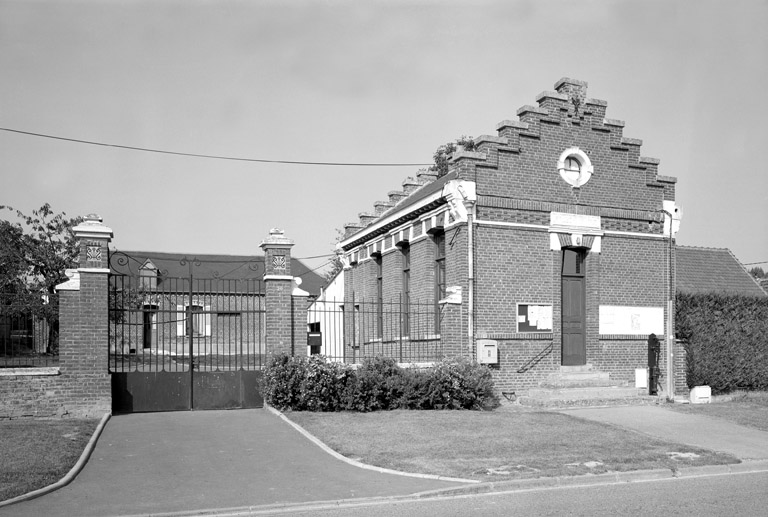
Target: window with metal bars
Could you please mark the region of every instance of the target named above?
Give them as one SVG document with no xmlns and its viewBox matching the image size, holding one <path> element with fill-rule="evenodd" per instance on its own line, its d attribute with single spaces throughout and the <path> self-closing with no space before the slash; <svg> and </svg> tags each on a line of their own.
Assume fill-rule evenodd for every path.
<svg viewBox="0 0 768 517">
<path fill-rule="evenodd" d="M 440 326 L 440 310 L 439 301 L 445 298 L 446 292 L 445 236 L 443 232 L 433 234 L 433 238 L 435 250 L 435 270 L 434 274 L 435 286 L 434 300 L 435 306 L 435 330 L 437 333 Z"/>
<path fill-rule="evenodd" d="M 401 246 L 402 262 L 402 287 L 401 310 L 401 336 L 407 336 L 410 334 L 410 321 L 409 317 L 410 299 L 410 273 L 411 267 L 410 246 L 406 244 Z"/>
</svg>

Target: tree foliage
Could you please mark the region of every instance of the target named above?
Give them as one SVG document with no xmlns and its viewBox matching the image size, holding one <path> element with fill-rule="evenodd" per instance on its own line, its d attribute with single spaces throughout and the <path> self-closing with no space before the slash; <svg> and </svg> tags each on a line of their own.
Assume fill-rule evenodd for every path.
<svg viewBox="0 0 768 517">
<path fill-rule="evenodd" d="M 332 251 L 335 255 L 329 260 L 330 267 L 325 274 L 325 278 L 326 282 L 331 282 L 338 272 L 339 273 L 343 268 L 343 262 L 341 257 L 338 253 L 337 246 L 339 242 L 343 239 L 344 234 L 343 230 L 336 228 L 337 237 L 334 243 L 332 243 Z"/>
<path fill-rule="evenodd" d="M 13 307 L 14 311 L 31 315 L 46 320 L 49 330 L 47 349 L 49 353 L 56 351 L 58 336 L 58 303 L 55 294 L 55 286 L 67 280 L 65 269 L 76 266 L 79 246 L 71 229 L 82 221 L 81 217 L 68 218 L 64 212 L 55 213 L 47 202 L 29 215 L 8 206 L 0 205 L 0 209 L 13 215 L 12 220 L 0 219 L 0 291 L 3 295 L 3 304 L 6 309 Z"/>
<path fill-rule="evenodd" d="M 434 165 L 429 167 L 429 171 L 435 171 L 438 173 L 438 177 L 441 177 L 449 172 L 449 165 L 450 159 L 453 154 L 457 150 L 457 146 L 463 146 L 464 149 L 468 151 L 474 151 L 476 148 L 476 144 L 471 136 L 462 136 L 453 142 L 449 142 L 438 147 L 433 155 Z"/>
<path fill-rule="evenodd" d="M 754 277 L 758 279 L 764 278 L 768 276 L 764 270 L 760 267 L 754 267 L 749 270 L 750 274 Z"/>
</svg>

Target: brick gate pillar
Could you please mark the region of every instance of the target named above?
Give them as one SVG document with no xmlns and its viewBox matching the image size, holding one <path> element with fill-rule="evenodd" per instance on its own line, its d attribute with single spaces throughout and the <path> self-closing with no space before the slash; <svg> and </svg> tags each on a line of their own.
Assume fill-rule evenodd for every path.
<svg viewBox="0 0 768 517">
<path fill-rule="evenodd" d="M 83 416 L 98 416 L 111 410 L 111 388 L 108 366 L 108 245 L 113 235 L 111 229 L 102 224 L 100 216 L 90 213 L 82 223 L 72 229 L 80 248 L 78 270 L 66 270 L 69 280 L 56 288 L 60 295 L 60 324 L 59 343 L 62 404 L 67 414 Z"/>
<path fill-rule="evenodd" d="M 294 330 L 292 324 L 293 317 L 292 295 L 293 277 L 291 273 L 291 249 L 294 244 L 292 240 L 286 238 L 283 231 L 275 228 L 271 230 L 269 235 L 260 245 L 264 253 L 265 273 L 264 277 L 266 298 L 265 302 L 266 308 L 265 328 L 266 334 L 266 349 L 267 355 L 282 353 L 293 355 L 297 352 L 294 347 L 293 338 Z"/>
</svg>

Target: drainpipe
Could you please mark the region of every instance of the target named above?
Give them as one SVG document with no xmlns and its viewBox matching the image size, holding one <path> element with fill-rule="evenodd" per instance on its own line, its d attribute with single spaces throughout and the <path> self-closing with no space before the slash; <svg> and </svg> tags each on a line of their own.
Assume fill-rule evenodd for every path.
<svg viewBox="0 0 768 517">
<path fill-rule="evenodd" d="M 667 400 L 674 400 L 674 389 L 675 385 L 674 378 L 674 356 L 673 352 L 674 340 L 674 320 L 673 307 L 674 301 L 673 268 L 673 214 L 663 209 L 659 211 L 669 217 L 669 246 L 668 269 L 669 273 L 668 286 L 666 342 L 667 341 L 666 353 L 667 367 Z"/>
<path fill-rule="evenodd" d="M 468 260 L 467 264 L 468 270 L 468 291 L 467 295 L 468 303 L 468 345 L 470 354 L 474 354 L 474 252 L 474 231 L 475 207 L 475 200 L 465 199 L 464 202 L 467 212 L 468 241 L 467 245 L 468 251 Z"/>
</svg>

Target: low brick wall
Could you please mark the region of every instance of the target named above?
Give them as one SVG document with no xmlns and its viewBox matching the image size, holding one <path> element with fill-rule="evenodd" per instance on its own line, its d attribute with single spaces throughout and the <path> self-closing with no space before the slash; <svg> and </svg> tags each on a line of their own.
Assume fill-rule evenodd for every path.
<svg viewBox="0 0 768 517">
<path fill-rule="evenodd" d="M 66 417 L 83 418 L 100 417 L 105 413 L 111 411 L 111 400 L 109 388 L 109 378 L 106 372 L 102 378 L 85 381 L 77 376 L 62 374 L 57 367 L 0 371 L 0 419 L 31 418 L 59 418 Z"/>
</svg>

